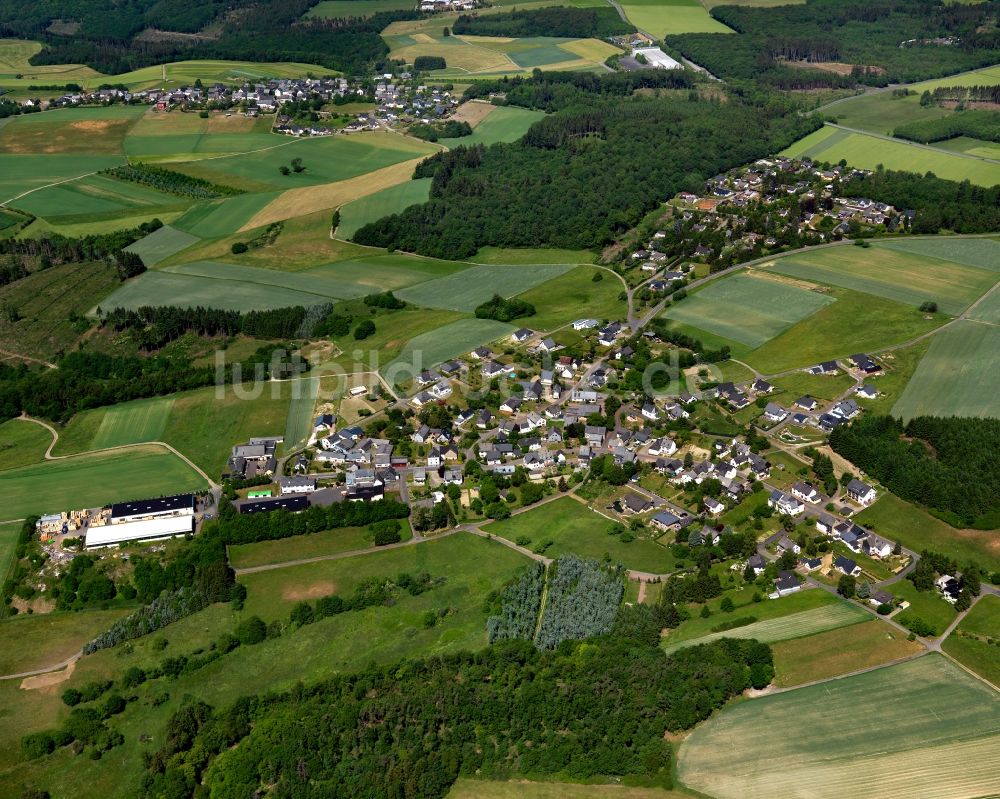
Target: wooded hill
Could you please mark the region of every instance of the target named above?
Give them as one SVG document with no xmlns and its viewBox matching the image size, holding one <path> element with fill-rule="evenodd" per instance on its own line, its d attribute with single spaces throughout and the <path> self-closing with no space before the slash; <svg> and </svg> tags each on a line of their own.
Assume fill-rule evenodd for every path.
<svg viewBox="0 0 1000 799">
<path fill-rule="evenodd" d="M 556 6 L 533 10 L 516 10 L 506 13 L 483 15 L 460 15 L 451 28 L 456 35 L 498 36 L 507 37 L 539 37 L 544 36 L 574 38 L 606 38 L 635 32 L 636 28 L 622 19 L 616 10 L 610 7 L 590 8 L 579 8 Z"/>
<path fill-rule="evenodd" d="M 419 164 L 414 177 L 433 177 L 429 201 L 360 228 L 354 236 L 356 242 L 447 258 L 467 257 L 483 246 L 520 247 L 598 248 L 616 239 L 660 203 L 680 190 L 701 190 L 705 178 L 780 150 L 817 127 L 819 121 L 792 113 L 780 102 L 757 107 L 733 98 L 726 102 L 633 95 L 641 87 L 683 88 L 691 83 L 689 75 L 652 71 L 644 73 L 622 73 L 601 77 L 547 73 L 528 79 L 477 84 L 466 95 L 504 91 L 510 104 L 556 111 L 533 125 L 518 143 L 456 149 L 435 155 Z"/>
<path fill-rule="evenodd" d="M 808 0 L 807 4 L 760 8 L 745 6 L 716 6 L 712 15 L 739 35 L 692 33 L 665 37 L 667 44 L 723 79 L 755 81 L 786 90 L 864 84 L 885 86 L 943 76 L 997 63 L 1000 58 L 1000 40 L 994 3 L 954 4 L 933 0 Z M 850 75 L 795 66 L 796 62 L 833 63 L 859 67 Z"/>
</svg>

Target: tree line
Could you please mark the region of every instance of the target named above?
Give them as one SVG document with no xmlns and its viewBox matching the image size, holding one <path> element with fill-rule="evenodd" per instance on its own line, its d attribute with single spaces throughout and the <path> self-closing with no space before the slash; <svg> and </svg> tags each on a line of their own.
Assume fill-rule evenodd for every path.
<svg viewBox="0 0 1000 799">
<path fill-rule="evenodd" d="M 904 124 L 894 129 L 893 136 L 922 143 L 936 142 L 964 136 L 987 141 L 1000 142 L 1000 112 L 982 109 L 971 109 L 952 114 L 943 118 L 918 120 Z"/>
<path fill-rule="evenodd" d="M 125 181 L 148 186 L 157 190 L 181 196 L 199 199 L 213 199 L 238 195 L 244 192 L 232 187 L 213 183 L 205 179 L 194 177 L 159 166 L 138 162 L 119 166 L 104 170 L 100 173 Z"/>
<path fill-rule="evenodd" d="M 607 38 L 636 32 L 636 28 L 623 20 L 615 9 L 609 7 L 595 8 L 584 8 L 556 6 L 533 10 L 515 10 L 510 12 L 484 15 L 474 14 L 463 14 L 453 23 L 452 32 L 457 35 L 493 36 L 518 38 L 527 37 Z"/>
</svg>

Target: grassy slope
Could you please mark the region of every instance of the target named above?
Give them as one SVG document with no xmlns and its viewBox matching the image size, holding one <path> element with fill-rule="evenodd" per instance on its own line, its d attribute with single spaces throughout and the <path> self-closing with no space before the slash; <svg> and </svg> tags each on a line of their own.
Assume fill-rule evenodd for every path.
<svg viewBox="0 0 1000 799">
<path fill-rule="evenodd" d="M 612 275 L 592 267 L 580 266 L 521 294 L 518 298 L 534 304 L 537 314 L 526 321 L 533 329 L 550 330 L 586 315 L 602 320 L 623 319 L 627 311 L 627 304 L 619 299 L 622 288 L 620 281 Z M 602 278 L 594 283 L 594 275 L 598 275 Z"/>
<path fill-rule="evenodd" d="M 991 682 L 994 686 L 1000 685 L 1000 661 L 995 644 L 991 644 L 987 639 L 1000 640 L 1000 597 L 987 595 L 980 599 L 976 605 L 943 644 L 943 648 L 947 653 Z M 959 632 L 968 634 L 975 637 L 959 636 Z"/>
<path fill-rule="evenodd" d="M 510 297 L 540 285 L 570 270 L 574 266 L 563 264 L 544 264 L 531 266 L 483 265 L 472 267 L 464 272 L 424 283 L 397 293 L 400 297 L 419 306 L 470 312 L 495 294 Z"/>
<path fill-rule="evenodd" d="M 298 559 L 322 556 L 372 547 L 372 533 L 366 528 L 343 528 L 313 534 L 296 536 L 278 541 L 268 541 L 252 544 L 231 546 L 229 550 L 230 564 L 237 569 L 287 562 Z M 402 520 L 401 539 L 405 541 L 411 537 L 408 521 Z"/>
<path fill-rule="evenodd" d="M 8 470 L 41 462 L 46 448 L 52 439 L 49 432 L 37 424 L 16 419 L 12 419 L 0 424 L 0 470 Z"/>
</svg>

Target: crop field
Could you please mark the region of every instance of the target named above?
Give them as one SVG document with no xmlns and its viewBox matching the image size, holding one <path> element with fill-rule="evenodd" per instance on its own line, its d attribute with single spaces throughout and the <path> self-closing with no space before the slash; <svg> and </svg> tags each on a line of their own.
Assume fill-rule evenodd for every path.
<svg viewBox="0 0 1000 799">
<path fill-rule="evenodd" d="M 808 157 L 817 161 L 835 163 L 845 158 L 852 166 L 871 169 L 882 163 L 888 170 L 912 171 L 917 162 L 921 171 L 931 171 L 940 178 L 957 181 L 968 180 L 975 184 L 988 187 L 1000 183 L 1000 164 L 923 145 L 835 128 L 828 125 L 803 138 L 786 149 L 782 154 L 794 158 Z"/>
<path fill-rule="evenodd" d="M 312 430 L 313 412 L 320 387 L 320 377 L 306 377 L 287 382 L 289 400 L 285 423 L 283 448 L 285 452 L 290 452 L 305 444 Z"/>
<path fill-rule="evenodd" d="M 937 119 L 948 116 L 954 112 L 936 105 L 920 106 L 919 94 L 911 94 L 905 97 L 892 95 L 891 91 L 875 93 L 848 98 L 827 109 L 826 115 L 836 118 L 837 123 L 848 127 L 890 136 L 896 127 L 912 122 Z"/>
<path fill-rule="evenodd" d="M 947 320 L 939 314 L 928 318 L 915 307 L 871 295 L 835 287 L 828 295 L 836 300 L 802 322 L 793 326 L 741 359 L 765 374 L 771 374 L 797 367 L 805 367 L 823 360 L 846 357 L 854 353 L 880 349 L 892 344 L 906 342 L 943 324 Z"/>
<path fill-rule="evenodd" d="M 51 440 L 51 434 L 43 427 L 33 422 L 14 418 L 0 424 L 0 470 L 6 470 L 41 462 L 45 451 Z M 4 572 L 0 563 L 0 575 Z M 0 516 L 4 511 L 0 510 Z"/>
<path fill-rule="evenodd" d="M 0 481 L 5 496 L 4 513 L 13 519 L 36 513 L 58 512 L 65 509 L 97 506 L 113 502 L 201 489 L 205 487 L 204 481 L 188 466 L 174 455 L 154 446 L 97 455 L 88 455 L 55 461 L 50 461 L 3 472 Z"/>
<path fill-rule="evenodd" d="M 197 237 L 171 226 L 165 225 L 137 242 L 126 249 L 139 255 L 148 267 L 154 266 L 163 260 L 191 246 L 199 241 Z"/>
<path fill-rule="evenodd" d="M 208 118 L 202 118 L 199 112 L 175 109 L 170 111 L 161 111 L 151 108 L 129 129 L 129 138 L 184 134 L 270 134 L 273 118 L 269 116 L 247 117 L 240 113 L 216 111 L 209 112 Z"/>
<path fill-rule="evenodd" d="M 964 136 L 933 143 L 935 147 L 948 151 L 988 159 L 1000 160 L 1000 144 Z"/>
<path fill-rule="evenodd" d="M 920 415 L 947 415 L 990 417 L 998 415 L 1000 405 L 1000 327 L 971 321 L 959 321 L 934 336 L 929 348 L 893 409 L 893 414 L 907 420 Z"/>
<path fill-rule="evenodd" d="M 698 645 L 722 638 L 754 639 L 765 642 L 789 640 L 859 623 L 871 619 L 871 615 L 856 605 L 846 602 L 839 602 L 835 604 L 803 611 L 782 617 L 763 620 L 741 627 L 726 631 L 704 635 L 700 637 L 672 643 L 665 643 L 664 648 L 668 653 L 684 647 Z M 783 602 L 782 597 L 777 602 Z"/>
<path fill-rule="evenodd" d="M 6 153 L 0 153 L 0 203 L 9 203 L 20 196 L 53 183 L 80 177 L 108 168 L 120 165 L 124 162 L 124 157 L 112 155 L 32 154 L 25 155 Z"/>
<path fill-rule="evenodd" d="M 987 595 L 982 597 L 943 644 L 944 651 L 966 666 L 971 669 L 996 686 L 1000 685 L 1000 657 L 997 656 L 997 646 L 989 641 L 1000 640 L 1000 597 L 993 595 Z"/>
<path fill-rule="evenodd" d="M 513 325 L 487 319 L 464 318 L 409 339 L 399 354 L 383 371 L 389 383 L 395 382 L 394 376 L 404 371 L 413 374 L 468 352 L 479 346 L 496 340 L 507 335 L 516 329 Z M 403 368 L 407 366 L 412 367 L 413 371 Z"/>
<path fill-rule="evenodd" d="M 171 169 L 214 182 L 253 190 L 266 189 L 284 190 L 339 181 L 365 174 L 381 168 L 436 151 L 436 147 L 426 142 L 388 133 L 364 133 L 347 136 L 334 136 L 300 139 L 289 137 L 268 136 L 272 144 L 253 152 L 173 164 Z M 278 168 L 290 165 L 294 158 L 302 158 L 304 172 L 281 175 Z M 174 138 L 161 136 L 148 138 L 154 140 Z M 260 135 L 250 134 L 256 140 Z"/>
<path fill-rule="evenodd" d="M 100 425 L 91 443 L 91 449 L 102 449 L 140 442 L 161 440 L 173 405 L 173 399 L 168 397 L 167 396 L 110 407 L 104 415 Z"/>
<path fill-rule="evenodd" d="M 419 306 L 470 312 L 497 293 L 507 298 L 517 295 L 570 271 L 575 266 L 568 264 L 545 264 L 532 266 L 488 265 L 474 266 L 460 273 L 430 281 L 398 292 L 398 296 Z"/>
<path fill-rule="evenodd" d="M 360 227 L 386 216 L 401 212 L 411 205 L 425 203 L 429 196 L 431 177 L 407 181 L 345 204 L 340 209 L 340 223 L 336 233 L 340 238 L 350 239 Z M 355 0 L 345 0 L 350 3 Z"/>
<path fill-rule="evenodd" d="M 986 238 L 932 237 L 934 238 L 909 238 L 880 242 L 878 247 L 895 250 L 1000 272 L 1000 242 Z"/>
<path fill-rule="evenodd" d="M 500 142 L 513 142 L 521 138 L 533 124 L 544 116 L 543 112 L 513 107 L 498 107 L 473 129 L 473 133 L 469 136 L 453 139 L 441 139 L 440 143 L 449 147 L 462 146 L 471 146 L 479 144 L 488 145 Z"/>
<path fill-rule="evenodd" d="M 49 154 L 64 153 L 122 154 L 125 137 L 132 125 L 146 111 L 144 106 L 115 105 L 106 107 L 75 109 L 56 109 L 42 113 L 19 116 L 8 121 L 0 130 L 0 152 L 10 154 Z"/>
<path fill-rule="evenodd" d="M 74 181 L 42 188 L 18 200 L 14 204 L 18 209 L 40 217 L 54 220 L 70 218 L 79 221 L 114 216 L 130 215 L 140 212 L 183 210 L 191 205 L 191 201 L 183 198 L 134 183 L 121 181 L 103 175 L 90 175 Z"/>
<path fill-rule="evenodd" d="M 996 692 L 938 655 L 929 655 L 916 660 L 846 678 L 732 705 L 696 728 L 680 748 L 677 765 L 678 776 L 685 786 L 720 799 L 754 799 L 777 796 L 827 798 L 847 796 L 877 796 L 881 799 L 908 799 L 917 793 L 924 799 L 968 799 L 996 794 L 1000 760 L 1000 706 Z"/>
<path fill-rule="evenodd" d="M 994 291 L 984 298 L 968 314 L 968 318 L 978 320 L 990 324 L 1000 324 L 1000 290 Z"/>
<path fill-rule="evenodd" d="M 731 29 L 714 19 L 698 0 L 629 0 L 621 5 L 628 20 L 642 31 L 649 32 L 656 40 L 668 35 L 686 33 L 732 33 Z"/>
<path fill-rule="evenodd" d="M 410 10 L 413 6 L 412 0 L 322 0 L 305 14 L 304 18 L 334 19 L 370 16 L 381 12 L 399 10 Z"/>
<path fill-rule="evenodd" d="M 907 641 L 907 634 L 877 619 L 869 617 L 868 621 L 791 640 L 772 643 L 776 673 L 775 684 L 781 687 L 788 687 L 839 676 L 913 655 L 923 650 L 921 643 Z"/>
<path fill-rule="evenodd" d="M 266 193 L 246 194 L 219 200 L 197 204 L 173 223 L 173 227 L 200 238 L 215 238 L 230 235 L 243 227 L 255 215 L 280 195 L 276 192 Z"/>
<path fill-rule="evenodd" d="M 239 133 L 175 132 L 128 136 L 124 143 L 126 155 L 131 159 L 149 162 L 213 160 L 221 156 L 247 155 L 288 144 L 293 139 L 264 131 L 257 133 Z M 255 183 L 249 183 L 246 188 L 256 188 Z"/>
<path fill-rule="evenodd" d="M 833 301 L 831 296 L 777 281 L 741 274 L 714 282 L 666 311 L 665 316 L 752 347 L 760 346 L 797 322 L 809 316 Z"/>
<path fill-rule="evenodd" d="M 958 315 L 998 281 L 997 272 L 877 245 L 867 248 L 850 246 L 827 248 L 777 259 L 765 266 L 768 270 L 793 277 L 855 290 L 918 307 L 925 301 L 935 301 L 942 312 Z M 962 241 L 954 241 L 951 245 L 961 245 Z"/>
<path fill-rule="evenodd" d="M 675 560 L 668 549 L 650 539 L 638 538 L 626 543 L 607 532 L 616 522 L 600 514 L 572 498 L 564 497 L 532 510 L 501 521 L 488 524 L 485 529 L 492 534 L 514 542 L 522 536 L 530 538 L 529 548 L 536 547 L 544 541 L 551 541 L 552 545 L 545 550 L 545 555 L 551 557 L 570 552 L 585 557 L 601 560 L 607 555 L 629 568 L 656 573 L 664 573 L 675 569 Z"/>
<path fill-rule="evenodd" d="M 579 266 L 541 285 L 519 295 L 519 299 L 532 303 L 536 307 L 537 313 L 525 321 L 534 329 L 549 330 L 572 321 L 584 314 L 600 320 L 622 318 L 627 311 L 626 303 L 618 299 L 623 287 L 615 276 L 592 267 Z M 602 275 L 602 280 L 594 282 L 593 277 L 595 273 Z"/>
</svg>

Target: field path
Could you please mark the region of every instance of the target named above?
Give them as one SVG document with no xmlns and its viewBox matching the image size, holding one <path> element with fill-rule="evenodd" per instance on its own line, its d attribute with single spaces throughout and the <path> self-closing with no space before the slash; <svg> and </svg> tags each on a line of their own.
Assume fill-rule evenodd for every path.
<svg viewBox="0 0 1000 799">
<path fill-rule="evenodd" d="M 61 661 L 58 663 L 33 670 L 14 674 L 0 675 L 0 681 L 20 679 L 36 676 L 62 670 L 74 664 L 83 655 L 82 650 Z"/>
<path fill-rule="evenodd" d="M 74 176 L 30 189 L 4 201 L 0 202 L 0 207 L 5 206 L 37 191 L 51 187 L 75 181 L 87 177 L 98 174 L 97 170 Z"/>
<path fill-rule="evenodd" d="M 218 491 L 220 487 L 207 473 L 185 455 L 167 442 L 161 441 L 151 441 L 120 445 L 106 448 L 90 450 L 66 455 L 53 455 L 52 451 L 58 442 L 59 436 L 58 431 L 48 423 L 22 413 L 19 419 L 40 425 L 51 433 L 52 439 L 44 454 L 44 460 L 49 461 L 72 459 L 88 455 L 98 454 L 149 446 L 160 446 L 177 456 L 207 482 L 213 491 Z"/>
<path fill-rule="evenodd" d="M 0 349 L 0 355 L 46 366 L 47 368 L 54 369 L 58 368 L 55 364 L 29 356 L 24 355 L 3 349 Z"/>
</svg>

